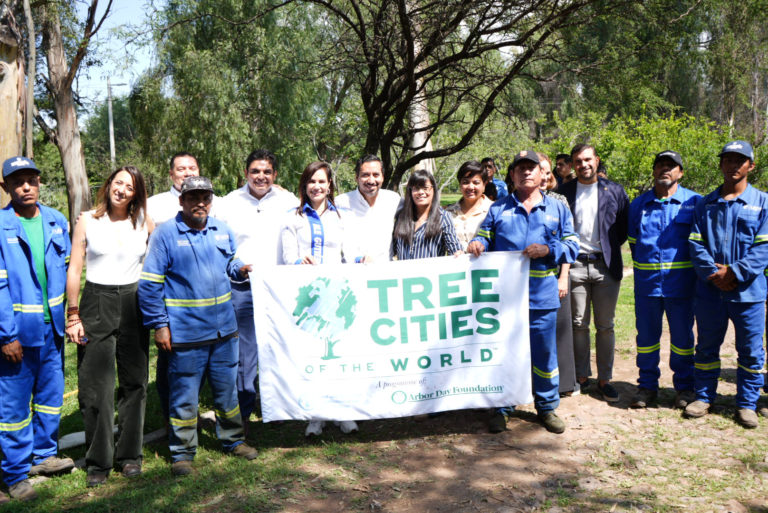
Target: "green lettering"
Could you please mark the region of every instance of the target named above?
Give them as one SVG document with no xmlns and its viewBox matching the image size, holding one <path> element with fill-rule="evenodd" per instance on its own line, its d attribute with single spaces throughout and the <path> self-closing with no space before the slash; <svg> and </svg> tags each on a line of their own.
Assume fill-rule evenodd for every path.
<svg viewBox="0 0 768 513">
<path fill-rule="evenodd" d="M 379 305 L 379 309 L 380 313 L 388 313 L 388 289 L 390 288 L 397 287 L 397 279 L 391 279 L 389 280 L 369 280 L 367 283 L 368 288 L 373 288 L 378 289 Z"/>
<path fill-rule="evenodd" d="M 441 367 L 450 366 L 452 366 L 451 359 L 452 361 L 452 355 L 450 354 L 442 354 L 440 355 L 441 361 Z"/>
<path fill-rule="evenodd" d="M 421 369 L 425 369 L 430 367 L 431 363 L 431 359 L 427 356 L 422 356 L 418 359 L 417 364 Z"/>
<path fill-rule="evenodd" d="M 457 338 L 469 336 L 473 335 L 473 330 L 471 328 L 467 328 L 468 322 L 466 318 L 472 315 L 472 309 L 468 309 L 466 310 L 451 311 L 451 316 L 452 332 L 453 338 Z"/>
<path fill-rule="evenodd" d="M 403 360 L 397 359 L 399 360 L 392 359 L 390 360 L 394 371 L 407 370 L 408 358 L 406 358 Z"/>
<path fill-rule="evenodd" d="M 431 314 L 424 315 L 411 317 L 411 322 L 418 324 L 419 326 L 420 341 L 425 343 L 428 339 L 427 328 L 427 322 L 435 319 L 435 315 Z"/>
<path fill-rule="evenodd" d="M 427 278 L 421 277 L 403 279 L 403 305 L 405 311 L 413 310 L 413 303 L 418 300 L 424 308 L 434 308 L 428 297 L 432 290 L 432 282 Z"/>
<path fill-rule="evenodd" d="M 489 281 L 484 281 L 485 278 L 498 278 L 499 274 L 498 269 L 476 269 L 471 272 L 472 286 L 472 299 L 473 303 L 490 302 L 499 302 L 499 294 L 484 293 L 485 290 L 492 290 L 493 286 L 493 283 Z"/>
<path fill-rule="evenodd" d="M 439 281 L 440 303 L 440 307 L 463 305 L 467 304 L 467 296 L 452 296 L 450 295 L 459 292 L 459 285 L 455 284 L 450 284 L 450 282 L 464 280 L 466 276 L 466 272 L 458 272 L 456 273 L 452 273 L 439 275 L 438 279 Z"/>
<path fill-rule="evenodd" d="M 500 322 L 496 317 L 499 312 L 495 308 L 489 307 L 485 307 L 477 310 L 475 317 L 479 325 L 476 330 L 478 334 L 489 335 L 496 333 L 500 328 Z"/>
<path fill-rule="evenodd" d="M 377 320 L 373 322 L 370 329 L 370 333 L 371 337 L 375 343 L 379 344 L 384 346 L 392 344 L 397 339 L 393 336 L 391 336 L 384 338 L 379 335 L 379 329 L 381 326 L 394 327 L 395 323 L 389 319 L 383 318 Z"/>
</svg>

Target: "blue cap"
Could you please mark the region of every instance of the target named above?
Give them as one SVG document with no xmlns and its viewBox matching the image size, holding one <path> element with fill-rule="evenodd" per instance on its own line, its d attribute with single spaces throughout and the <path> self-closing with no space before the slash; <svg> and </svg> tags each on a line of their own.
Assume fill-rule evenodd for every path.
<svg viewBox="0 0 768 513">
<path fill-rule="evenodd" d="M 29 169 L 33 170 L 40 174 L 41 172 L 36 166 L 33 160 L 22 156 L 15 156 L 17 157 L 12 157 L 4 161 L 2 174 L 4 179 L 8 176 L 18 171 Z"/>
<path fill-rule="evenodd" d="M 750 159 L 750 161 L 754 162 L 754 152 L 752 146 L 748 142 L 740 140 L 736 140 L 728 143 L 724 146 L 722 150 L 718 156 L 721 157 L 727 153 L 736 153 L 746 157 Z"/>
<path fill-rule="evenodd" d="M 678 166 L 683 170 L 683 162 L 680 154 L 672 150 L 666 150 L 659 153 L 655 156 L 654 163 L 654 167 L 661 159 L 667 158 L 671 160 Z"/>
</svg>

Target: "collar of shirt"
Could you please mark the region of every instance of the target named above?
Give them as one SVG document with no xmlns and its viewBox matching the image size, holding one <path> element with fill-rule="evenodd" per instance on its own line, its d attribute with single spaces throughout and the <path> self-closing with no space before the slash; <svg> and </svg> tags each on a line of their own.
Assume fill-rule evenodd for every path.
<svg viewBox="0 0 768 513">
<path fill-rule="evenodd" d="M 657 202 L 659 203 L 668 202 L 666 201 L 681 204 L 687 198 L 684 198 L 685 192 L 683 188 L 679 184 L 677 189 L 673 195 L 669 197 L 664 199 L 660 199 L 656 196 L 654 188 L 648 191 L 648 195 L 645 199 L 644 205 L 645 204 Z"/>
<path fill-rule="evenodd" d="M 241 189 L 243 197 L 256 204 L 259 205 L 263 202 L 267 201 L 271 198 L 277 195 L 276 188 L 271 186 L 269 190 L 260 200 L 251 194 L 248 183 L 246 183 Z"/>
<path fill-rule="evenodd" d="M 206 225 L 202 230 L 198 230 L 194 228 L 190 227 L 183 221 L 182 212 L 180 211 L 177 215 L 175 221 L 178 229 L 180 233 L 184 233 L 193 231 L 197 231 L 203 233 L 210 229 L 217 230 L 217 226 L 211 222 L 212 218 L 209 216 L 207 220 Z"/>
<path fill-rule="evenodd" d="M 512 208 L 519 208 L 524 211 L 526 210 L 521 201 L 517 197 L 515 193 L 512 193 L 507 196 L 506 200 Z M 545 203 L 552 200 L 542 193 L 541 197 L 542 197 L 541 201 L 537 203 L 531 208 L 531 212 L 539 208 L 545 208 Z"/>
<path fill-rule="evenodd" d="M 316 217 L 320 217 L 315 210 L 314 210 L 308 202 L 302 208 L 303 212 L 308 215 L 313 215 Z M 337 211 L 336 207 L 329 201 L 327 199 L 326 204 L 326 210 L 323 212 L 329 211 L 333 211 L 333 212 Z"/>
<path fill-rule="evenodd" d="M 707 195 L 704 200 L 706 203 L 719 202 L 727 203 L 737 201 L 746 204 L 754 202 L 756 195 L 756 189 L 747 183 L 747 187 L 744 192 L 732 200 L 726 200 L 721 197 L 721 193 L 722 185 Z"/>
<path fill-rule="evenodd" d="M 181 196 L 181 192 L 173 186 L 172 186 L 169 192 L 170 192 L 171 195 L 177 198 Z"/>
</svg>

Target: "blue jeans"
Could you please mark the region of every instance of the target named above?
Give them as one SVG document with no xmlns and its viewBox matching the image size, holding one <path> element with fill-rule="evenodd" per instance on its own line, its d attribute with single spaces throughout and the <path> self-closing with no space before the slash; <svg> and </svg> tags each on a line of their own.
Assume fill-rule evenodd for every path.
<svg viewBox="0 0 768 513">
<path fill-rule="evenodd" d="M 57 454 L 58 431 L 64 388 L 62 340 L 54 334 L 51 324 L 45 324 L 45 344 L 40 347 L 23 347 L 22 363 L 13 364 L 0 356 L 0 447 L 4 455 L 1 466 L 7 487 L 26 479 L 31 466 Z"/>
<path fill-rule="evenodd" d="M 698 336 L 695 352 L 695 363 L 694 378 L 697 400 L 712 404 L 716 400 L 717 381 L 719 377 L 721 365 L 719 355 L 727 328 L 729 319 L 733 322 L 735 330 L 738 368 L 736 403 L 737 408 L 755 409 L 764 382 L 763 369 L 765 358 L 762 336 L 765 326 L 765 303 L 743 303 L 712 301 L 697 297 L 695 308 Z"/>
<path fill-rule="evenodd" d="M 168 355 L 168 378 L 170 391 L 169 446 L 173 462 L 193 459 L 198 445 L 197 422 L 200 383 L 205 375 L 211 388 L 216 412 L 216 433 L 226 452 L 232 451 L 235 447 L 243 442 L 243 425 L 237 398 L 236 383 L 238 360 L 238 338 L 234 337 L 220 342 L 199 347 L 179 349 L 175 348 Z"/>
<path fill-rule="evenodd" d="M 670 367 L 673 372 L 673 384 L 676 391 L 693 391 L 694 338 L 692 329 L 694 316 L 694 298 L 677 298 L 651 297 L 635 295 L 636 332 L 637 349 L 636 363 L 639 370 L 638 386 L 650 390 L 657 390 L 660 374 L 660 340 L 662 332 L 662 322 L 665 312 L 670 332 Z"/>
</svg>

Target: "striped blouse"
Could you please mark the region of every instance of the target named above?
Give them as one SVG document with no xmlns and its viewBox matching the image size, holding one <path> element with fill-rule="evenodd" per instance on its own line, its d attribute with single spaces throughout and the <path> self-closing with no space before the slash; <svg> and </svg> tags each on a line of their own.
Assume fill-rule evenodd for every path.
<svg viewBox="0 0 768 513">
<path fill-rule="evenodd" d="M 409 246 L 406 241 L 397 238 L 393 238 L 392 245 L 393 256 L 400 260 L 406 260 L 427 258 L 450 255 L 462 250 L 461 244 L 456 235 L 451 216 L 441 208 L 439 209 L 441 226 L 441 232 L 435 237 L 431 239 L 425 239 L 426 223 L 416 229 L 413 236 L 412 242 Z"/>
</svg>

